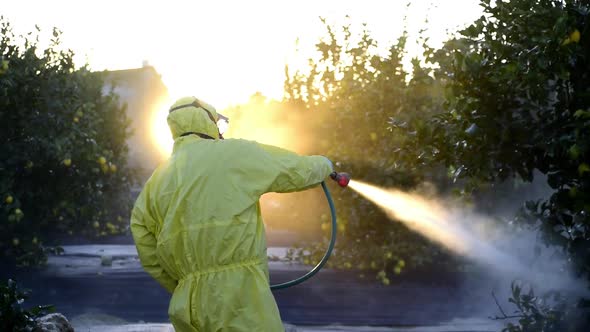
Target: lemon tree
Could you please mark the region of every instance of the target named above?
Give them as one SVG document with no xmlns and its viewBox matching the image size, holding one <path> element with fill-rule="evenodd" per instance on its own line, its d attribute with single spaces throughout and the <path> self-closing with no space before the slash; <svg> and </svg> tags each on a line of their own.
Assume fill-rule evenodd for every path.
<svg viewBox="0 0 590 332">
<path fill-rule="evenodd" d="M 590 4 L 586 1 L 529 0 L 507 1 L 482 0 L 483 15 L 440 49 L 432 52 L 430 60 L 438 65 L 433 75 L 444 84 L 444 111 L 427 121 L 426 130 L 431 134 L 415 140 L 408 140 L 401 148 L 406 154 L 426 153 L 432 161 L 448 166 L 455 179 L 466 182 L 465 194 L 473 195 L 491 183 L 517 180 L 531 183 L 536 170 L 544 175 L 553 192 L 547 199 L 525 202 L 521 211 L 513 220 L 514 224 L 539 229 L 545 242 L 563 249 L 578 274 L 590 280 L 590 15 Z M 509 324 L 505 331 L 545 331 L 586 330 L 590 320 L 573 320 L 569 317 L 577 310 L 587 310 L 587 302 L 580 301 L 586 308 L 570 310 L 572 301 L 546 301 L 556 294 L 536 295 L 532 290 L 525 293 L 520 286 L 513 286 L 511 301 L 516 307 L 519 324 Z M 417 126 L 411 126 L 399 134 L 425 131 Z M 435 157 L 421 146 L 431 146 L 438 152 Z M 583 329 L 575 324 L 585 324 Z"/>
<path fill-rule="evenodd" d="M 441 152 L 439 160 L 458 169 L 457 178 L 477 179 L 479 183 L 508 180 L 516 177 L 524 181 L 532 181 L 535 169 L 546 175 L 548 184 L 555 191 L 549 199 L 527 203 L 519 220 L 539 221 L 545 241 L 564 247 L 579 272 L 590 278 L 590 157 L 590 8 L 590 4 L 582 1 L 537 1 L 521 0 L 508 2 L 480 1 L 486 14 L 462 31 L 460 36 L 447 42 L 432 58 L 441 66 L 436 73 L 438 79 L 445 81 L 446 111 L 430 123 L 434 126 L 442 129 L 437 136 L 420 143 L 436 146 Z"/>
<path fill-rule="evenodd" d="M 513 225 L 538 227 L 545 242 L 562 248 L 578 274 L 590 279 L 590 64 L 590 6 L 586 0 L 527 0 L 501 1 L 480 0 L 484 14 L 437 50 L 424 45 L 424 65 L 414 59 L 412 72 L 406 72 L 401 64 L 405 40 L 403 35 L 386 56 L 375 55 L 375 41 L 365 31 L 353 42 L 349 26 L 337 29 L 328 26 L 327 36 L 317 44 L 318 57 L 310 59 L 308 68 L 290 74 L 285 83 L 287 102 L 309 111 L 317 133 L 318 152 L 327 154 L 340 168 L 371 182 L 415 191 L 423 181 L 434 183 L 439 191 L 458 192 L 463 200 L 474 199 L 504 181 L 532 182 L 535 172 L 543 173 L 554 192 L 546 199 L 523 203 L 522 211 L 511 220 Z M 453 264 L 453 258 L 397 223 L 390 222 L 371 204 L 349 191 L 337 192 L 339 220 L 342 224 L 336 254 L 330 262 L 340 268 L 370 271 L 385 285 L 393 282 L 392 276 L 408 268 L 435 267 L 442 262 Z M 515 284 L 510 302 L 516 305 L 518 324 L 508 324 L 506 331 L 546 331 L 580 330 L 576 324 L 590 325 L 590 320 L 570 320 L 571 302 L 557 300 L 546 302 L 551 295 L 536 295 Z M 292 255 L 310 263 L 316 262 L 323 251 L 312 245 L 292 251 Z M 326 224 L 321 230 L 330 231 Z"/>
<path fill-rule="evenodd" d="M 564 248 L 580 273 L 588 276 L 590 271 L 589 205 L 590 197 L 590 131 L 590 98 L 588 93 L 590 78 L 590 8 L 585 1 L 523 0 L 506 2 L 482 0 L 484 15 L 436 50 L 424 45 L 425 66 L 415 59 L 412 72 L 406 72 L 401 64 L 406 39 L 402 36 L 386 56 L 375 55 L 375 42 L 366 31 L 356 38 L 348 27 L 338 28 L 328 27 L 327 36 L 317 44 L 318 57 L 310 60 L 307 70 L 290 73 L 285 84 L 287 101 L 312 113 L 310 122 L 316 124 L 318 152 L 327 154 L 340 168 L 371 182 L 413 190 L 424 181 L 434 183 L 440 191 L 459 188 L 465 199 L 474 198 L 490 184 L 506 181 L 532 181 L 535 169 L 544 174 L 555 193 L 547 200 L 523 203 L 524 208 L 515 221 L 539 224 L 546 241 Z M 373 270 L 384 283 L 390 282 L 390 276 L 403 269 L 454 261 L 443 252 L 398 223 L 387 222 L 379 210 L 352 192 L 338 193 L 339 219 L 342 223 L 338 252 L 333 261 L 337 266 Z M 303 247 L 299 253 L 313 262 L 322 251 Z"/>
<path fill-rule="evenodd" d="M 44 248 L 59 238 L 76 235 L 92 237 L 118 233 L 125 227 L 130 203 L 128 195 L 134 172 L 126 166 L 128 127 L 128 118 L 113 92 L 103 91 L 102 74 L 90 72 L 86 67 L 76 68 L 73 61 L 73 52 L 60 49 L 60 32 L 55 29 L 49 47 L 41 49 L 35 33 L 26 37 L 15 37 L 7 20 L 0 20 L 0 139 L 3 143 L 0 155 L 0 258 L 23 265 L 43 263 Z"/>
<path fill-rule="evenodd" d="M 351 26 L 335 27 L 326 24 L 327 34 L 317 45 L 317 56 L 309 60 L 309 67 L 295 71 L 287 71 L 285 103 L 291 108 L 307 113 L 307 124 L 313 127 L 312 135 L 318 153 L 330 157 L 338 170 L 349 172 L 354 179 L 407 190 L 416 190 L 424 182 L 446 183 L 445 169 L 431 162 L 432 153 L 401 153 L 400 147 L 408 140 L 416 141 L 417 135 L 429 135 L 427 131 L 406 132 L 394 131 L 394 126 L 406 127 L 412 124 L 427 128 L 426 119 L 441 111 L 443 103 L 440 84 L 429 75 L 429 70 L 414 58 L 412 71 L 403 66 L 407 37 L 404 33 L 389 49 L 387 55 L 377 55 L 375 42 L 366 29 L 355 35 Z M 392 221 L 376 206 L 352 191 L 335 188 L 332 192 L 335 197 L 338 211 L 338 238 L 335 253 L 327 264 L 341 269 L 357 271 L 359 277 L 390 284 L 395 277 L 409 268 L 431 270 L 455 265 L 455 258 L 444 249 L 408 229 L 403 223 Z M 305 245 L 291 251 L 291 257 L 310 264 L 317 262 L 323 254 L 330 232 L 329 221 L 326 214 L 319 224 L 318 231 L 324 233 L 324 243 Z"/>
</svg>

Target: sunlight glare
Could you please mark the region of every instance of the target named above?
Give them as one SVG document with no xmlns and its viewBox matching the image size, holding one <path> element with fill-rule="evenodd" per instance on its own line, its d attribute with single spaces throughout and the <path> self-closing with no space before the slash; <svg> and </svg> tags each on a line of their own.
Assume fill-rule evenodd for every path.
<svg viewBox="0 0 590 332">
<path fill-rule="evenodd" d="M 162 161 L 165 160 L 171 155 L 174 142 L 169 128 L 167 122 L 168 109 L 172 103 L 169 99 L 165 99 L 157 105 L 152 112 L 150 121 L 151 123 L 151 137 L 158 149 Z"/>
</svg>

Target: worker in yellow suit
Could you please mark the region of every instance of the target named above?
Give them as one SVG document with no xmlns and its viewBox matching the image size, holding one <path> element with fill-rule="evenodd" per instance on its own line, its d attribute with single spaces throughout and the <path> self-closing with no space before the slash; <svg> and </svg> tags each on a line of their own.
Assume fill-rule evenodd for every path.
<svg viewBox="0 0 590 332">
<path fill-rule="evenodd" d="M 131 231 L 144 269 L 172 294 L 168 313 L 176 332 L 224 332 L 228 331 L 269 332 L 284 331 L 278 308 L 270 289 L 265 234 L 259 202 L 261 195 L 268 192 L 290 192 L 303 190 L 318 185 L 332 172 L 332 163 L 324 156 L 301 156 L 283 149 L 240 139 L 222 139 L 217 123 L 222 116 L 210 105 L 194 97 L 185 97 L 173 104 L 167 119 L 174 139 L 172 157 L 157 168 L 145 185 L 134 206 L 131 218 Z"/>
</svg>

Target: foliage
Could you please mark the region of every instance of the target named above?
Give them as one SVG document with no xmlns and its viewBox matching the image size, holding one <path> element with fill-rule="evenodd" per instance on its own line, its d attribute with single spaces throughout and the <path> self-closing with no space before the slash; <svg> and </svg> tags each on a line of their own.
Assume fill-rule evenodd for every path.
<svg viewBox="0 0 590 332">
<path fill-rule="evenodd" d="M 434 52 L 432 60 L 441 66 L 436 72 L 437 79 L 445 82 L 445 112 L 433 119 L 431 125 L 443 129 L 425 141 L 439 150 L 438 160 L 455 169 L 457 178 L 470 178 L 484 183 L 518 177 L 526 181 L 533 181 L 533 171 L 537 170 L 547 175 L 548 183 L 555 191 L 547 201 L 529 202 L 526 206 L 532 221 L 539 224 L 548 243 L 565 247 L 580 273 L 590 273 L 590 222 L 588 201 L 590 197 L 590 93 L 590 60 L 590 6 L 579 1 L 551 1 L 521 0 L 508 2 L 481 1 L 486 14 L 461 32 L 461 36 L 448 42 L 442 49 Z"/>
<path fill-rule="evenodd" d="M 590 277 L 590 105 L 590 7 L 587 1 L 535 0 L 501 1 L 482 0 L 483 15 L 440 49 L 433 49 L 424 44 L 424 59 L 430 66 L 422 66 L 415 60 L 410 82 L 401 64 L 405 40 L 403 35 L 386 58 L 370 53 L 376 44 L 365 31 L 358 43 L 350 47 L 349 27 L 344 27 L 344 46 L 339 44 L 333 29 L 328 27 L 328 38 L 317 45 L 321 55 L 319 62 L 310 60 L 310 70 L 287 78 L 285 86 L 287 99 L 315 112 L 325 141 L 320 141 L 320 149 L 336 146 L 328 155 L 344 169 L 350 169 L 353 174 L 367 174 L 365 179 L 388 186 L 394 185 L 403 189 L 413 189 L 422 181 L 434 182 L 441 190 L 460 185 L 465 198 L 474 198 L 495 183 L 506 181 L 534 181 L 535 170 L 543 173 L 554 192 L 547 200 L 526 203 L 514 222 L 539 228 L 547 244 L 563 247 L 579 273 Z M 351 193 L 343 193 L 340 198 L 346 207 L 341 218 L 348 228 L 339 249 L 340 257 L 363 263 L 391 253 L 394 258 L 432 257 L 434 250 L 429 247 L 422 256 L 426 243 L 410 233 L 400 224 L 382 222 L 385 218 L 369 204 Z M 520 327 L 512 326 L 513 331 L 530 330 L 549 325 L 563 307 L 547 311 L 534 295 L 515 292 L 512 299 L 523 315 Z M 384 282 L 389 282 L 384 275 L 394 266 L 395 259 L 380 273 Z M 348 246 L 356 241 L 367 246 Z M 452 185 L 446 181 L 445 175 L 449 175 Z"/>
<path fill-rule="evenodd" d="M 527 292 L 522 291 L 525 289 L 519 282 L 513 282 L 511 288 L 512 294 L 509 300 L 516 308 L 514 314 L 508 315 L 501 309 L 503 316 L 495 317 L 498 319 L 505 319 L 516 318 L 518 325 L 511 321 L 501 332 L 526 332 L 549 331 L 577 331 L 581 330 L 585 318 L 581 316 L 582 313 L 572 306 L 564 296 L 558 292 L 551 292 L 541 295 L 543 296 L 536 295 L 533 289 L 529 287 Z"/>
<path fill-rule="evenodd" d="M 99 236 L 118 232 L 124 227 L 129 204 L 128 192 L 133 172 L 126 166 L 128 125 L 125 113 L 113 91 L 103 91 L 102 74 L 90 72 L 87 67 L 75 68 L 72 51 L 60 50 L 60 32 L 55 29 L 49 47 L 40 49 L 38 33 L 18 38 L 14 36 L 9 23 L 2 19 L 0 23 L 1 34 L 0 49 L 0 139 L 4 144 L 0 152 L 0 257 L 20 265 L 39 264 L 45 260 L 43 243 L 65 235 Z"/>
<path fill-rule="evenodd" d="M 24 301 L 29 298 L 30 294 L 29 290 L 24 290 L 20 289 L 15 281 L 10 279 L 5 283 L 0 283 L 0 330 L 5 331 L 13 331 L 17 332 L 26 331 L 33 331 L 36 326 L 35 320 L 36 318 L 54 310 L 52 306 L 47 305 L 43 306 L 38 306 L 28 309 L 23 308 Z"/>
<path fill-rule="evenodd" d="M 356 41 L 350 26 L 345 26 L 339 31 L 326 24 L 327 36 L 317 44 L 318 58 L 309 60 L 309 71 L 298 70 L 293 73 L 287 68 L 288 76 L 285 83 L 285 103 L 308 113 L 308 124 L 313 127 L 314 139 L 317 143 L 317 153 L 324 154 L 334 161 L 338 169 L 349 172 L 357 179 L 405 189 L 416 189 L 424 182 L 445 182 L 446 174 L 442 168 L 429 162 L 421 156 L 401 153 L 398 147 L 408 140 L 416 140 L 415 134 L 423 136 L 424 132 L 399 135 L 392 132 L 392 127 L 388 122 L 395 118 L 397 125 L 407 127 L 409 122 L 419 127 L 425 119 L 441 111 L 442 100 L 439 85 L 427 74 L 429 69 L 421 67 L 418 60 L 413 60 L 413 73 L 408 73 L 403 65 L 407 37 L 404 33 L 383 57 L 376 52 L 376 43 L 365 28 Z M 447 252 L 406 228 L 402 223 L 391 222 L 378 207 L 351 191 L 334 190 L 338 203 L 339 237 L 336 249 L 337 254 L 328 263 L 339 268 L 372 271 L 384 284 L 389 284 L 391 275 L 400 274 L 404 268 L 432 267 L 438 264 L 454 264 Z M 323 253 L 323 246 L 310 245 L 291 252 L 291 257 L 301 259 L 305 263 L 317 262 Z M 324 217 L 322 228 L 329 235 L 329 219 Z"/>
<path fill-rule="evenodd" d="M 535 169 L 543 173 L 554 192 L 548 199 L 527 203 L 514 221 L 539 228 L 547 245 L 563 247 L 578 273 L 590 278 L 590 170 L 590 7 L 587 1 L 528 0 L 508 1 L 481 0 L 484 15 L 460 33 L 459 37 L 449 40 L 441 50 L 429 50 L 429 60 L 440 67 L 434 71 L 435 78 L 444 85 L 445 111 L 432 118 L 427 126 L 430 135 L 423 135 L 426 139 L 403 146 L 404 153 L 430 153 L 418 147 L 428 146 L 440 153 L 432 158 L 452 170 L 455 179 L 467 181 L 465 194 L 474 195 L 489 183 L 516 179 L 532 183 Z M 510 325 L 508 331 L 562 331 L 569 321 L 559 321 L 571 308 L 562 307 L 550 310 L 532 294 L 526 295 L 515 292 L 512 300 L 523 315 L 519 325 Z M 411 127 L 406 132 L 413 130 L 420 132 L 421 128 Z"/>
</svg>

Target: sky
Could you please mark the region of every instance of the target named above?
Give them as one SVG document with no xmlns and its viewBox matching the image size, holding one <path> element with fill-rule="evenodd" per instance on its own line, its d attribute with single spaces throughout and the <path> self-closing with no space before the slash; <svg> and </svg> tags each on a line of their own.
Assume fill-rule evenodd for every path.
<svg viewBox="0 0 590 332">
<path fill-rule="evenodd" d="M 300 64 L 312 54 L 313 46 L 324 33 L 319 17 L 326 17 L 329 23 L 340 24 L 346 21 L 346 15 L 350 16 L 349 22 L 358 28 L 364 22 L 382 48 L 386 49 L 403 31 L 405 15 L 410 36 L 415 36 L 418 30 L 425 28 L 433 46 L 440 46 L 449 31 L 453 31 L 480 16 L 481 10 L 476 0 L 414 0 L 408 8 L 405 0 L 376 1 L 320 0 L 181 1 L 177 0 L 155 1 L 112 0 L 92 1 L 56 0 L 20 0 L 3 3 L 0 14 L 7 18 L 17 33 L 28 33 L 37 25 L 48 34 L 53 26 L 62 30 L 62 45 L 76 52 L 79 65 L 87 61 L 93 70 L 138 68 L 146 61 L 160 73 L 173 99 L 185 95 L 194 95 L 214 105 L 219 109 L 246 101 L 254 93 L 258 91 L 269 97 L 279 99 L 282 95 L 285 63 Z M 410 43 L 409 52 L 417 53 L 419 49 Z"/>
</svg>

